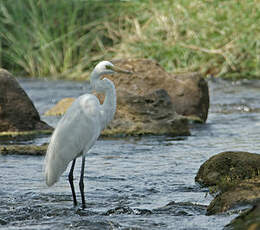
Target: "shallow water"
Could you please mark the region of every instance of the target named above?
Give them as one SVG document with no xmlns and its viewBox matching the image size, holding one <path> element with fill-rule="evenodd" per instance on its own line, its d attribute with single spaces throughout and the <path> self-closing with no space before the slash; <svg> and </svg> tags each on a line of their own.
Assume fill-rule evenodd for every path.
<svg viewBox="0 0 260 230">
<path fill-rule="evenodd" d="M 221 229 L 238 214 L 230 212 L 222 215 L 206 216 L 206 207 L 212 199 L 205 188 L 201 188 L 193 181 L 201 164 L 213 155 L 226 150 L 236 150 L 260 153 L 260 143 L 259 139 L 260 127 L 260 81 L 245 81 L 233 83 L 219 80 L 209 82 L 211 98 L 211 105 L 207 123 L 203 125 L 192 125 L 190 137 L 173 138 L 164 136 L 132 137 L 121 139 L 105 139 L 99 140 L 87 156 L 85 175 L 85 191 L 87 206 L 85 211 L 77 210 L 72 207 L 72 199 L 67 178 L 68 170 L 61 178 L 59 182 L 50 188 L 46 187 L 43 178 L 42 171 L 43 157 L 35 156 L 0 156 L 0 229 L 187 229 Z M 58 81 L 52 82 L 20 79 L 20 83 L 33 100 L 41 115 L 61 98 L 80 95 L 88 89 L 87 84 Z M 81 159 L 79 158 L 75 174 L 78 183 Z M 35 139 L 37 145 L 48 141 L 48 137 Z M 57 119 L 42 117 L 49 123 L 55 126 Z M 78 186 L 76 185 L 78 198 L 80 203 Z"/>
</svg>

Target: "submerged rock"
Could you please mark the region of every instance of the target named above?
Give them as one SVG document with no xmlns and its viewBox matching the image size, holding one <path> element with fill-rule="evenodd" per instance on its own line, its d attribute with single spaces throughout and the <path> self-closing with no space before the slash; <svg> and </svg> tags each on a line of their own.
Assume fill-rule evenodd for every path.
<svg viewBox="0 0 260 230">
<path fill-rule="evenodd" d="M 24 140 L 29 140 L 33 139 L 37 137 L 50 135 L 51 134 L 53 130 L 51 129 L 47 130 L 41 130 L 23 131 L 14 131 L 0 132 L 0 140 L 3 141 L 16 141 L 21 140 L 26 141 Z"/>
<path fill-rule="evenodd" d="M 206 206 L 204 205 L 196 204 L 189 202 L 178 202 L 172 201 L 165 205 L 165 206 L 154 209 L 153 210 L 153 214 L 159 214 L 168 213 L 175 216 L 191 216 L 196 214 L 201 215 L 202 213 L 205 214 L 206 210 Z"/>
<path fill-rule="evenodd" d="M 213 200 L 208 207 L 207 214 L 214 214 L 227 211 L 232 208 L 236 207 L 240 205 L 250 204 L 254 204 L 260 197 L 260 156 L 259 154 L 244 152 L 233 152 L 229 151 L 220 153 L 212 157 L 203 164 L 200 168 L 194 180 L 204 186 L 210 186 L 210 192 L 219 192 L 217 196 Z"/>
<path fill-rule="evenodd" d="M 133 209 L 127 206 L 120 206 L 109 210 L 105 213 L 103 214 L 108 216 L 115 215 L 125 215 L 123 214 L 132 215 L 147 215 L 152 214 L 152 211 L 151 211 L 147 209 L 139 209 L 137 208 Z"/>
<path fill-rule="evenodd" d="M 14 154 L 21 155 L 45 155 L 48 146 L 49 145 L 45 144 L 40 146 L 32 145 L 12 145 L 0 146 L 0 154 L 5 155 L 10 155 Z"/>
<path fill-rule="evenodd" d="M 7 71 L 3 69 L 0 69 L 0 132 L 7 132 L 11 133 L 23 132 L 37 130 L 53 130 L 50 126 L 41 120 L 39 114 L 28 96 L 25 92 L 20 86 L 16 79 Z"/>
</svg>

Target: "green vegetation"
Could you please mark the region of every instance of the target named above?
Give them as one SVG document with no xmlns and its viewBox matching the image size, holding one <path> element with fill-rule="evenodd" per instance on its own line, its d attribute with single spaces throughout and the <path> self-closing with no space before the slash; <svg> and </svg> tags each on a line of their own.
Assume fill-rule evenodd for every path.
<svg viewBox="0 0 260 230">
<path fill-rule="evenodd" d="M 237 1 L 233 0 L 228 1 L 220 0 L 184 0 L 180 1 L 174 0 L 156 1 L 158 0 L 128 1 L 55 0 L 25 0 L 21 1 L 13 0 L 0 1 L 0 66 L 30 76 L 47 76 L 64 77 L 72 79 L 82 77 L 84 72 L 94 65 L 98 61 L 104 59 L 133 58 L 149 58 L 157 60 L 168 72 L 180 72 L 199 71 L 206 74 L 230 78 L 260 78 L 260 2 L 256 0 Z"/>
</svg>

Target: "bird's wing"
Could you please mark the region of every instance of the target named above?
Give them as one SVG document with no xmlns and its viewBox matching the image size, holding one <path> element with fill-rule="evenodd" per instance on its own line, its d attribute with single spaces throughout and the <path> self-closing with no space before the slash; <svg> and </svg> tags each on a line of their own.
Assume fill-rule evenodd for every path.
<svg viewBox="0 0 260 230">
<path fill-rule="evenodd" d="M 49 145 L 47 151 L 45 159 L 45 171 L 46 183 L 50 186 L 56 182 L 59 178 L 61 174 L 65 171 L 70 161 L 71 161 L 82 154 L 87 152 L 93 145 L 97 139 L 100 134 L 101 130 L 101 125 L 100 104 L 98 100 L 95 96 L 87 94 L 80 97 L 75 101 L 67 111 L 63 117 L 59 122 L 53 134 Z"/>
</svg>

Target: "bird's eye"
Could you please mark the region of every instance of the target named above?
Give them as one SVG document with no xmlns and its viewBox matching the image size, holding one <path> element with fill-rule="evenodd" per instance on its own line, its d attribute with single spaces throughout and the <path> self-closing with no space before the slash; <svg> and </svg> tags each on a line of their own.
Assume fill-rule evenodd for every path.
<svg viewBox="0 0 260 230">
<path fill-rule="evenodd" d="M 106 69 L 107 69 L 111 70 L 112 68 L 112 66 L 108 65 L 106 65 Z"/>
</svg>

